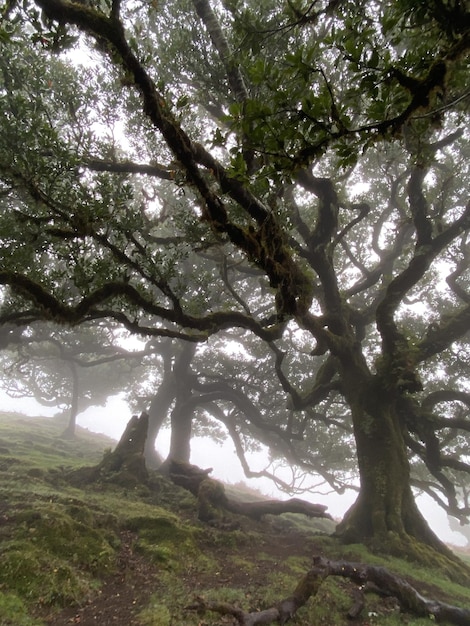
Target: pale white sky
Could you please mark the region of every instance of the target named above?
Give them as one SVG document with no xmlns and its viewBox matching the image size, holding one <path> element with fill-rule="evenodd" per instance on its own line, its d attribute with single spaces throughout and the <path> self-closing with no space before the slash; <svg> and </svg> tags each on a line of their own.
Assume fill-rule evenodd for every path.
<svg viewBox="0 0 470 626">
<path fill-rule="evenodd" d="M 290 497 L 284 493 L 279 492 L 269 479 L 246 479 L 231 442 L 220 445 L 207 438 L 193 438 L 191 462 L 205 468 L 210 467 L 214 469 L 212 476 L 232 484 L 243 481 L 248 485 L 261 491 L 271 497 L 282 499 Z M 102 433 L 118 440 L 123 432 L 131 414 L 127 404 L 117 396 L 109 399 L 106 407 L 91 407 L 78 416 L 78 425 L 93 432 Z M 432 528 L 441 539 L 455 546 L 466 546 L 466 540 L 460 533 L 451 531 L 446 514 L 427 496 L 419 496 L 418 506 Z M 327 505 L 329 513 L 336 518 L 340 518 L 354 501 L 355 495 L 352 491 L 342 496 L 335 494 L 324 496 L 316 494 L 304 494 L 300 497 L 310 501 Z M 2 410 L 34 415 L 53 416 L 57 411 L 38 406 L 32 399 L 12 399 L 5 395 L 0 394 Z M 157 448 L 164 457 L 169 446 L 169 430 L 164 430 L 157 441 Z M 265 468 L 266 460 L 259 452 L 248 457 L 255 471 Z"/>
</svg>

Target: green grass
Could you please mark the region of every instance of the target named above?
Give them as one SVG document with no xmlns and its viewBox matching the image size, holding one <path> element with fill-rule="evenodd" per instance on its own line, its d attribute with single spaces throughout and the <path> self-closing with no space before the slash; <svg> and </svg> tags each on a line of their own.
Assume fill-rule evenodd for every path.
<svg viewBox="0 0 470 626">
<path fill-rule="evenodd" d="M 22 599 L 16 595 L 11 593 L 4 593 L 0 591 L 0 626 L 42 626 L 42 621 L 35 619 L 29 615 L 27 607 Z"/>
<path fill-rule="evenodd" d="M 65 440 L 60 437 L 65 425 L 60 420 L 27 418 L 12 414 L 2 414 L 0 423 L 0 626 L 45 626 L 40 616 L 60 611 L 62 607 L 79 606 L 96 597 L 101 586 L 119 570 L 124 537 L 131 537 L 135 556 L 156 575 L 149 585 L 146 601 L 136 609 L 135 626 L 191 626 L 228 623 L 212 612 L 202 616 L 186 608 L 196 594 L 209 600 L 231 602 L 249 611 L 263 610 L 290 595 L 309 567 L 313 554 L 383 566 L 421 586 L 424 595 L 465 607 L 470 606 L 470 590 L 451 581 L 438 571 L 419 567 L 404 560 L 372 554 L 362 545 L 342 546 L 326 533 L 329 527 L 318 521 L 291 514 L 255 522 L 244 519 L 232 530 L 218 530 L 197 521 L 194 498 L 162 477 L 155 477 L 153 486 L 125 487 L 110 483 L 72 487 L 67 477 L 69 470 L 98 464 L 105 450 L 116 445 L 111 439 L 79 429 L 76 440 Z M 295 626 L 342 626 L 351 623 L 345 615 L 352 604 L 352 586 L 348 580 L 330 577 L 321 586 L 319 591 L 295 617 Z M 392 600 L 368 594 L 361 624 L 425 626 L 431 620 L 400 613 Z M 298 538 L 300 533 L 306 556 L 278 555 L 272 543 L 277 535 Z"/>
</svg>

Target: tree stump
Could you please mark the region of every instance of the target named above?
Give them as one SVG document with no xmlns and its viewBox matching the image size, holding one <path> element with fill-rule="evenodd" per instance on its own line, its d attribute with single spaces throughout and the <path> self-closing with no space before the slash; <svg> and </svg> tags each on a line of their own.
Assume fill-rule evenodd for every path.
<svg viewBox="0 0 470 626">
<path fill-rule="evenodd" d="M 70 481 L 74 484 L 78 484 L 102 481 L 114 482 L 125 487 L 134 487 L 140 484 L 148 484 L 149 477 L 144 458 L 144 450 L 148 427 L 148 413 L 142 412 L 140 416 L 134 415 L 130 420 L 114 451 L 106 452 L 102 460 L 97 466 L 90 468 L 82 468 L 73 472 L 69 477 Z"/>
<path fill-rule="evenodd" d="M 140 416 L 134 415 L 129 421 L 123 434 L 114 451 L 106 455 L 98 466 L 97 471 L 101 476 L 106 475 L 118 474 L 126 481 L 126 477 L 130 482 L 143 483 L 147 483 L 149 477 L 144 458 L 144 451 L 147 435 L 149 418 L 147 412 L 142 412 Z"/>
</svg>

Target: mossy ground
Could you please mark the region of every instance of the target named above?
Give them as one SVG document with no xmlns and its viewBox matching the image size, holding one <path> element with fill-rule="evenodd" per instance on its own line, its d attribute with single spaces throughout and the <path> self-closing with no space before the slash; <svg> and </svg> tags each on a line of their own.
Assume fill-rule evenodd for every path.
<svg viewBox="0 0 470 626">
<path fill-rule="evenodd" d="M 228 618 L 209 613 L 201 615 L 187 609 L 195 596 L 237 604 L 247 610 L 259 610 L 270 606 L 291 593 L 302 576 L 309 568 L 313 554 L 321 554 L 333 559 L 344 559 L 383 565 L 409 579 L 427 596 L 462 606 L 470 605 L 470 590 L 451 582 L 443 573 L 419 568 L 411 562 L 371 554 L 362 546 L 342 546 L 329 536 L 323 521 L 317 522 L 295 515 L 267 518 L 259 522 L 238 518 L 229 530 L 220 530 L 197 521 L 195 500 L 188 493 L 157 476 L 151 486 L 130 487 L 113 483 L 71 486 L 68 476 L 69 468 L 98 464 L 105 450 L 115 444 L 109 439 L 80 430 L 75 440 L 60 439 L 65 424 L 53 419 L 36 419 L 4 414 L 0 421 L 0 626 L 63 626 L 70 623 L 128 626 L 226 626 L 233 623 Z M 346 614 L 352 603 L 353 585 L 348 581 L 330 577 L 323 583 L 317 596 L 298 612 L 294 623 L 298 626 L 316 625 L 339 626 L 349 623 Z M 430 620 L 400 613 L 395 600 L 370 594 L 364 611 L 356 625 L 428 625 Z"/>
</svg>

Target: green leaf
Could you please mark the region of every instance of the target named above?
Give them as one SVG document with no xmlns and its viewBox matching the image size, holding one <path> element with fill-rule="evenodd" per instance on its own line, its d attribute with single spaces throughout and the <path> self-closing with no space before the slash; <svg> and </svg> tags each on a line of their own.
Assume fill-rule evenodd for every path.
<svg viewBox="0 0 470 626">
<path fill-rule="evenodd" d="M 187 106 L 190 100 L 188 95 L 185 94 L 180 96 L 179 97 L 177 101 L 176 104 L 177 109 L 181 109 Z"/>
</svg>

